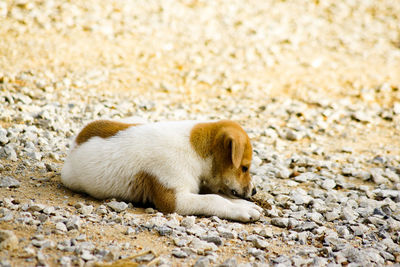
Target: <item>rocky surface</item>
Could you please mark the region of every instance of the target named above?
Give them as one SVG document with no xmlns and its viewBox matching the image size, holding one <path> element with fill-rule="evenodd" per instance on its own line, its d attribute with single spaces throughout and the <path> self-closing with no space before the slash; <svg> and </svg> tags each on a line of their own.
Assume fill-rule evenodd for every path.
<svg viewBox="0 0 400 267">
<path fill-rule="evenodd" d="M 1 32 L 0 85 L 0 266 L 29 266 L 36 265 L 89 266 L 96 262 L 129 261 L 158 266 L 184 265 L 205 266 L 293 266 L 386 265 L 400 262 L 400 127 L 400 72 L 400 5 L 393 1 L 355 3 L 351 1 L 302 3 L 298 1 L 204 2 L 200 1 L 146 2 L 114 1 L 101 6 L 91 1 L 64 2 L 60 1 L 0 1 Z M 73 137 L 85 123 L 98 118 L 122 119 L 132 115 L 148 121 L 227 118 L 239 121 L 246 129 L 252 139 L 254 155 L 251 171 L 259 192 L 253 199 L 265 209 L 260 222 L 244 224 L 208 217 L 181 216 L 176 214 L 163 214 L 151 208 L 144 209 L 118 200 L 101 201 L 69 191 L 60 184 L 60 169 Z"/>
</svg>

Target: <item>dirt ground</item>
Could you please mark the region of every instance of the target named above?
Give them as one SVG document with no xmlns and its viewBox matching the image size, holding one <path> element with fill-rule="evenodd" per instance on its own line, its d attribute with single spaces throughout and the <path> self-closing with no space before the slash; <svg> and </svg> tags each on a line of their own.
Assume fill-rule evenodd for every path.
<svg viewBox="0 0 400 267">
<path fill-rule="evenodd" d="M 57 242 L 72 238 L 75 238 L 84 233 L 87 239 L 95 243 L 120 244 L 129 243 L 130 247 L 120 252 L 122 254 L 133 256 L 149 250 L 153 251 L 156 256 L 164 255 L 168 255 L 174 246 L 169 238 L 158 235 L 155 231 L 146 231 L 140 232 L 133 235 L 125 235 L 126 227 L 119 224 L 109 225 L 100 225 L 96 223 L 89 224 L 83 227 L 80 231 L 74 230 L 70 231 L 66 234 L 57 232 L 52 224 L 49 222 L 44 224 L 44 228 L 47 228 L 45 238 Z M 44 203 L 49 206 L 59 207 L 74 213 L 76 212 L 75 205 L 82 202 L 86 205 L 93 205 L 94 209 L 105 202 L 97 200 L 85 195 L 75 193 L 66 188 L 61 185 L 59 174 L 46 174 L 35 172 L 30 172 L 28 177 L 41 177 L 36 180 L 27 180 L 20 176 L 21 186 L 16 189 L 1 190 L 2 197 L 11 198 L 22 203 L 27 203 L 31 200 L 37 203 Z M 9 222 L 0 222 L 0 229 L 7 230 L 12 230 L 20 240 L 18 250 L 11 253 L 11 257 L 13 266 L 30 266 L 35 263 L 25 261 L 26 258 L 30 258 L 32 256 L 21 250 L 30 244 L 32 238 L 38 231 L 38 226 L 19 224 L 15 225 Z M 239 251 L 245 247 L 245 243 L 237 240 L 231 240 L 229 246 L 222 247 L 217 251 L 220 256 L 219 261 L 225 260 L 237 255 Z M 49 257 L 46 261 L 51 266 L 57 266 L 60 257 L 66 255 L 74 255 L 70 253 L 61 252 L 55 248 L 46 248 L 42 252 Z M 282 246 L 282 240 L 275 240 L 276 245 L 269 248 L 268 251 L 271 256 L 276 256 L 290 251 L 291 246 Z M 149 220 L 153 215 L 145 213 L 144 208 L 133 207 L 128 209 L 123 213 L 130 214 L 140 214 Z M 196 259 L 190 258 L 182 260 L 176 258 L 172 258 L 172 262 L 174 266 L 189 266 L 195 263 Z M 248 262 L 248 257 L 244 255 L 237 258 L 238 262 Z M 2 161 L 2 163 L 15 169 L 15 163 Z M 283 230 L 274 226 L 274 233 L 278 233 Z M 245 229 L 250 229 L 250 227 L 245 227 Z"/>
</svg>

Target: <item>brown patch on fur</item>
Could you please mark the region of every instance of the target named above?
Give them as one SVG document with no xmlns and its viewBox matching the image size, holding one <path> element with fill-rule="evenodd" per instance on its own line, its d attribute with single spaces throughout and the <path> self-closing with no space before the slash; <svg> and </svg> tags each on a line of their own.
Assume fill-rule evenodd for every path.
<svg viewBox="0 0 400 267">
<path fill-rule="evenodd" d="M 221 120 L 223 121 L 204 123 L 200 123 L 194 126 L 190 134 L 190 141 L 192 146 L 195 150 L 201 157 L 206 158 L 212 154 L 214 149 L 224 148 L 228 148 L 227 146 L 231 144 L 230 141 L 239 142 L 237 145 L 238 147 L 237 153 L 234 155 L 232 153 L 232 160 L 234 156 L 237 158 L 243 158 L 244 160 L 248 159 L 250 153 L 250 161 L 245 163 L 250 165 L 252 151 L 250 141 L 247 134 L 239 124 L 235 122 L 227 120 Z M 246 154 L 240 157 L 239 153 L 241 153 L 242 148 L 244 152 L 245 145 L 250 145 L 250 150 L 246 149 Z"/>
<path fill-rule="evenodd" d="M 213 140 L 217 131 L 218 126 L 213 122 L 209 122 L 211 123 L 200 123 L 195 125 L 191 131 L 190 136 L 190 142 L 195 151 L 203 158 L 205 158 L 209 157 L 212 153 L 211 148 L 212 148 Z"/>
<path fill-rule="evenodd" d="M 98 120 L 93 122 L 92 122 L 85 126 L 78 135 L 76 139 L 76 144 L 79 145 L 87 141 L 91 138 L 95 136 L 101 137 L 102 138 L 106 138 L 111 137 L 115 135 L 120 131 L 124 130 L 132 126 L 136 126 L 138 124 L 131 124 L 113 121 L 105 120 Z"/>
<path fill-rule="evenodd" d="M 141 171 L 135 175 L 131 188 L 132 194 L 132 198 L 135 202 L 139 202 L 144 203 L 150 202 L 155 205 L 155 207 L 161 211 L 170 213 L 175 211 L 176 203 L 175 193 L 173 189 L 169 189 L 164 186 L 158 181 L 157 177 L 153 175 L 143 171 Z"/>
<path fill-rule="evenodd" d="M 222 121 L 206 123 L 200 123 L 194 126 L 190 134 L 190 142 L 195 151 L 203 158 L 213 156 L 213 170 L 212 168 L 213 177 L 232 176 L 227 173 L 231 173 L 241 185 L 244 190 L 249 185 L 251 178 L 248 170 L 245 172 L 242 171 L 242 166 L 250 168 L 252 157 L 252 148 L 249 137 L 240 125 L 235 122 L 227 120 L 222 120 Z"/>
</svg>

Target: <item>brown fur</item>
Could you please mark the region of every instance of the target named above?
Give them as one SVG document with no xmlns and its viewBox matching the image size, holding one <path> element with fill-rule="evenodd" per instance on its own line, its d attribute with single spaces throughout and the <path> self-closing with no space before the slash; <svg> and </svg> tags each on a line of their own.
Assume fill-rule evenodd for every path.
<svg viewBox="0 0 400 267">
<path fill-rule="evenodd" d="M 161 211 L 170 213 L 175 211 L 176 203 L 175 193 L 174 190 L 164 187 L 155 176 L 146 172 L 142 171 L 142 172 L 137 173 L 132 181 L 131 187 L 132 189 L 132 195 L 135 202 L 139 202 L 143 203 L 150 202 L 155 205 L 155 207 Z"/>
<path fill-rule="evenodd" d="M 212 155 L 214 159 L 212 173 L 216 180 L 219 177 L 235 177 L 241 185 L 243 189 L 243 194 L 247 194 L 250 187 L 249 186 L 251 179 L 249 171 L 243 172 L 242 167 L 250 168 L 252 157 L 252 148 L 249 137 L 240 125 L 231 121 L 225 120 L 223 121 L 197 124 L 192 130 L 190 136 L 190 141 L 192 146 L 195 150 L 202 158 L 206 158 Z M 212 182 L 216 183 L 217 181 Z"/>
<path fill-rule="evenodd" d="M 87 141 L 91 138 L 95 136 L 101 137 L 102 138 L 106 138 L 111 137 L 117 134 L 118 132 L 126 129 L 137 124 L 131 124 L 125 123 L 106 120 L 98 120 L 87 124 L 78 135 L 76 139 L 77 146 Z"/>
</svg>

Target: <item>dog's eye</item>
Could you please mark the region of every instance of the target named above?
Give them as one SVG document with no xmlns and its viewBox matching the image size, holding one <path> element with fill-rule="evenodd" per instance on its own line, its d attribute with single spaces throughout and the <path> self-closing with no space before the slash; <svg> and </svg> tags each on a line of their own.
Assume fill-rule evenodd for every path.
<svg viewBox="0 0 400 267">
<path fill-rule="evenodd" d="M 248 167 L 244 166 L 242 166 L 242 172 L 244 172 L 244 173 L 248 171 Z"/>
<path fill-rule="evenodd" d="M 238 194 L 236 190 L 231 190 L 232 194 L 232 195 L 237 196 L 238 196 Z"/>
</svg>

